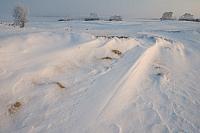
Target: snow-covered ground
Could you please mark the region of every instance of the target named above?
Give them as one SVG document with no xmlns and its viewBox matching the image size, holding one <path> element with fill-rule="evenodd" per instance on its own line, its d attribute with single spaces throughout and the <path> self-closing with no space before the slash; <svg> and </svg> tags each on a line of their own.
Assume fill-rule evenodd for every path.
<svg viewBox="0 0 200 133">
<path fill-rule="evenodd" d="M 171 21 L 141 20 L 137 20 L 126 22 L 106 22 L 102 21 L 86 22 L 81 21 L 57 22 L 52 20 L 38 19 L 32 19 L 24 29 L 14 28 L 0 24 L 0 132 L 29 133 L 36 133 L 40 132 L 57 133 L 57 132 L 70 133 L 147 133 L 151 132 L 156 133 L 181 132 L 192 133 L 196 133 L 200 132 L 200 29 L 200 23 Z"/>
</svg>

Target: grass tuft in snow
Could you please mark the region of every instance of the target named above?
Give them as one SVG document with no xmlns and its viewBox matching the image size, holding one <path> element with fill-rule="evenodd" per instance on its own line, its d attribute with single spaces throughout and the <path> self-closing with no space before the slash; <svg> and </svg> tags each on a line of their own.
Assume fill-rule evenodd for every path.
<svg viewBox="0 0 200 133">
<path fill-rule="evenodd" d="M 159 76 L 163 76 L 163 73 L 159 72 L 155 75 Z"/>
<path fill-rule="evenodd" d="M 111 57 L 110 57 L 107 56 L 100 59 L 104 60 L 113 60 L 113 58 Z"/>
<path fill-rule="evenodd" d="M 111 39 L 115 38 L 122 39 L 128 39 L 130 37 L 126 36 L 96 36 L 96 38 L 104 38 Z"/>
<path fill-rule="evenodd" d="M 10 106 L 8 110 L 9 114 L 13 114 L 17 112 L 21 107 L 22 106 L 21 102 L 18 101 L 16 102 Z"/>
<path fill-rule="evenodd" d="M 121 54 L 122 56 L 122 52 L 118 50 L 112 50 L 112 52 L 120 56 Z"/>
</svg>

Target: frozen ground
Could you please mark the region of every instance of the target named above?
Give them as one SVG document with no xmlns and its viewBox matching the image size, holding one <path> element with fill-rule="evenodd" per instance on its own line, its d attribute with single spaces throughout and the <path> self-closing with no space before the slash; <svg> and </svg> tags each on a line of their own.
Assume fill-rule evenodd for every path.
<svg viewBox="0 0 200 133">
<path fill-rule="evenodd" d="M 0 132 L 28 133 L 43 132 L 54 133 L 58 132 L 79 133 L 147 133 L 151 132 L 156 133 L 180 132 L 193 133 L 200 133 L 200 27 L 199 23 L 188 22 L 168 21 L 163 22 L 146 20 L 136 20 L 129 22 L 102 22 L 104 21 L 90 22 L 75 21 L 67 22 L 57 22 L 52 20 L 38 19 L 33 19 L 25 29 L 12 28 L 8 26 L 0 25 Z M 127 36 L 130 38 L 119 38 L 110 36 Z M 98 36 L 109 36 L 109 38 L 103 37 L 95 37 Z"/>
</svg>

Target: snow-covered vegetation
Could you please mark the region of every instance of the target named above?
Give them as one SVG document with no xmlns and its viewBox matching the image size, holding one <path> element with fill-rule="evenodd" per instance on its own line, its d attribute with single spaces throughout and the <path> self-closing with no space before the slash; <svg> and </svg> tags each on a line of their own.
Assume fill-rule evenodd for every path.
<svg viewBox="0 0 200 133">
<path fill-rule="evenodd" d="M 128 22 L 121 22 L 95 21 L 91 22 L 79 21 L 70 21 L 61 23 L 56 21 L 57 19 L 52 20 L 44 18 L 32 18 L 25 28 L 18 28 L 1 24 L 0 25 L 0 133 L 40 133 L 44 132 L 55 133 L 145 133 L 160 133 L 177 132 L 196 133 L 200 132 L 200 68 L 200 30 L 199 23 L 176 21 L 140 20 L 135 20 Z"/>
<path fill-rule="evenodd" d="M 194 18 L 194 15 L 193 15 L 189 13 L 186 13 L 180 17 L 179 20 L 182 21 L 189 21 L 200 22 L 200 19 Z"/>
<path fill-rule="evenodd" d="M 88 17 L 83 20 L 88 21 L 93 21 L 100 20 L 100 19 L 96 13 L 90 13 L 89 17 Z"/>
<path fill-rule="evenodd" d="M 161 18 L 161 20 L 172 20 L 173 18 L 173 12 L 167 12 L 163 13 L 163 14 Z"/>
<path fill-rule="evenodd" d="M 122 21 L 122 17 L 118 15 L 113 15 L 115 16 L 111 16 L 109 19 L 109 21 Z"/>
<path fill-rule="evenodd" d="M 24 27 L 26 22 L 28 21 L 27 17 L 28 13 L 28 9 L 24 6 L 22 5 L 18 5 L 14 7 L 13 13 L 14 21 L 14 25 L 19 26 L 21 27 L 19 28 L 23 28 Z"/>
<path fill-rule="evenodd" d="M 181 20 L 194 20 L 194 15 L 193 15 L 189 13 L 186 13 L 179 18 Z"/>
</svg>

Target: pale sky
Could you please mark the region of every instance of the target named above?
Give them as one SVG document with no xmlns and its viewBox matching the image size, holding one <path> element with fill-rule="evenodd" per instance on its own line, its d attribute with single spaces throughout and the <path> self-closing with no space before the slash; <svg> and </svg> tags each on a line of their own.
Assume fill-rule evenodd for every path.
<svg viewBox="0 0 200 133">
<path fill-rule="evenodd" d="M 173 11 L 174 15 L 178 17 L 186 12 L 187 12 L 191 13 L 195 15 L 195 17 L 200 17 L 200 0 L 0 0 L 0 15 L 10 15 L 14 6 L 18 3 L 22 3 L 28 7 L 31 16 L 42 16 L 40 15 L 47 16 L 87 16 L 90 12 L 94 12 L 98 14 L 99 16 L 120 15 L 131 18 L 159 18 L 163 12 L 168 11 Z"/>
</svg>

